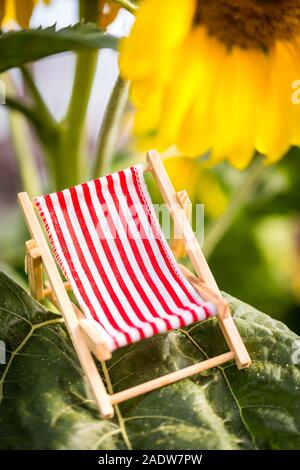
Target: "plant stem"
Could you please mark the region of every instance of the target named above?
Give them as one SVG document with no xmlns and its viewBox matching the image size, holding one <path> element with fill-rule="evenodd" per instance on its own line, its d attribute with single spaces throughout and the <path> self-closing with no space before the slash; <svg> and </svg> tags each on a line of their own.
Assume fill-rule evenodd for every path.
<svg viewBox="0 0 300 470">
<path fill-rule="evenodd" d="M 27 118 L 28 121 L 32 126 L 39 138 L 44 148 L 44 155 L 46 159 L 49 173 L 49 189 L 54 190 L 56 189 L 55 181 L 59 180 L 61 171 L 59 167 L 60 163 L 59 155 L 59 151 L 61 139 L 61 127 L 53 120 L 50 121 L 42 115 L 40 116 L 36 110 L 27 106 L 26 104 L 14 98 L 8 97 L 6 99 L 6 105 L 12 110 L 11 113 L 18 111 L 21 118 Z M 30 163 L 28 163 L 28 166 L 31 170 L 33 175 L 35 173 L 32 168 L 32 158 Z M 24 145 L 28 139 L 24 139 Z"/>
<path fill-rule="evenodd" d="M 31 106 L 22 101 L 11 96 L 7 96 L 6 105 L 12 109 L 18 111 L 30 121 L 45 148 L 47 156 L 50 148 L 57 149 L 58 133 L 58 124 L 53 117 L 47 107 L 28 69 L 24 67 L 21 68 L 25 84 L 35 102 Z M 16 91 L 12 81 L 7 78 L 6 81 L 7 82 L 9 91 L 16 93 Z M 49 162 L 51 168 L 52 166 L 52 161 Z M 51 157 L 51 151 L 50 153 L 50 159 Z"/>
<path fill-rule="evenodd" d="M 205 236 L 204 251 L 206 258 L 210 256 L 215 248 L 223 237 L 237 215 L 251 197 L 256 190 L 260 180 L 264 167 L 262 159 L 257 159 L 248 170 L 242 183 L 235 193 L 229 205 L 222 216 L 214 223 L 208 232 L 206 238 Z"/>
<path fill-rule="evenodd" d="M 37 116 L 35 111 L 22 102 L 16 99 L 11 96 L 7 96 L 6 99 L 6 105 L 13 110 L 18 111 L 26 117 L 27 117 L 29 121 L 31 121 L 36 127 L 38 124 L 38 116 Z"/>
<path fill-rule="evenodd" d="M 12 141 L 14 147 L 23 189 L 28 192 L 31 199 L 41 194 L 42 194 L 42 188 L 40 183 L 40 179 L 34 155 L 32 154 L 32 150 L 29 144 L 30 140 L 29 130 L 24 117 L 16 111 L 11 111 L 9 114 L 9 119 Z"/>
<path fill-rule="evenodd" d="M 86 134 L 86 117 L 97 64 L 98 54 L 97 50 L 92 52 L 81 52 L 77 54 L 76 66 L 72 92 L 67 112 L 65 117 L 59 125 L 60 141 L 58 149 L 54 149 L 53 161 L 55 162 L 55 189 L 62 189 L 80 183 L 87 175 Z M 80 0 L 79 5 L 79 16 L 86 21 L 96 22 L 98 15 L 98 5 L 97 0 Z"/>
<path fill-rule="evenodd" d="M 48 108 L 46 105 L 44 100 L 34 81 L 29 69 L 23 65 L 20 69 L 21 70 L 24 82 L 32 97 L 34 101 L 35 108 L 40 116 L 42 115 L 45 120 L 52 124 L 55 124 L 55 121 Z"/>
<path fill-rule="evenodd" d="M 86 22 L 92 22 L 96 23 L 98 19 L 99 11 L 98 4 L 98 0 L 80 0 L 79 3 L 79 20 L 82 21 L 82 20 Z"/>
<path fill-rule="evenodd" d="M 97 63 L 98 52 L 83 52 L 78 54 L 77 59 L 75 75 L 72 93 L 67 113 L 60 125 L 61 131 L 61 142 L 59 154 L 59 159 L 57 159 L 58 169 L 56 176 L 57 180 L 56 182 L 57 188 L 62 189 L 71 185 L 78 184 L 87 175 L 86 140 L 86 116 Z"/>
<path fill-rule="evenodd" d="M 115 85 L 108 103 L 100 131 L 98 141 L 98 145 L 92 177 L 96 178 L 109 168 L 111 161 L 119 129 L 121 118 L 127 102 L 129 84 L 119 76 L 116 81 Z"/>
<path fill-rule="evenodd" d="M 23 189 L 28 192 L 29 196 L 32 198 L 42 193 L 39 174 L 35 157 L 34 157 L 30 143 L 31 142 L 29 130 L 26 120 L 27 117 L 36 127 L 38 120 L 34 111 L 29 108 L 24 104 L 13 98 L 7 96 L 6 100 L 6 104 L 10 109 L 8 115 L 11 133 L 11 139 L 14 149 Z M 4 78 L 7 89 L 10 94 L 16 93 L 16 89 L 14 83 L 9 74 L 5 74 L 3 78 Z"/>
<path fill-rule="evenodd" d="M 117 3 L 118 3 L 125 9 L 132 13 L 133 13 L 138 10 L 138 5 L 129 0 L 115 0 L 116 2 Z"/>
</svg>

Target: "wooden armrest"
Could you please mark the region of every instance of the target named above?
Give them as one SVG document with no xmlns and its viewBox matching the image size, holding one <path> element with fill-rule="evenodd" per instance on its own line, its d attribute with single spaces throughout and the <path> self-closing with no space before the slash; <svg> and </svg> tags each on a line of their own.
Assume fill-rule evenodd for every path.
<svg viewBox="0 0 300 470">
<path fill-rule="evenodd" d="M 97 326 L 98 325 L 93 325 L 93 320 L 87 319 L 79 308 L 72 301 L 71 304 L 79 322 L 78 326 L 81 330 L 85 341 L 88 347 L 92 352 L 98 360 L 103 361 L 107 360 L 111 358 L 111 352 L 104 338 L 101 334 Z M 47 297 L 57 308 L 59 308 L 56 297 L 51 288 L 50 284 L 46 280 Z"/>
<path fill-rule="evenodd" d="M 217 311 L 217 315 L 222 318 L 228 317 L 230 313 L 230 308 L 228 302 L 224 299 L 219 294 L 214 291 L 209 287 L 207 285 L 204 281 L 199 278 L 187 268 L 183 265 L 179 264 L 180 269 L 186 278 L 190 283 L 198 292 L 205 301 L 209 301 L 215 304 Z"/>
<path fill-rule="evenodd" d="M 90 349 L 94 354 L 100 361 L 104 361 L 110 359 L 112 356 L 105 339 L 101 334 L 98 328 L 97 329 L 98 324 L 93 325 L 93 321 L 86 318 L 79 318 L 79 324 L 86 341 Z"/>
</svg>

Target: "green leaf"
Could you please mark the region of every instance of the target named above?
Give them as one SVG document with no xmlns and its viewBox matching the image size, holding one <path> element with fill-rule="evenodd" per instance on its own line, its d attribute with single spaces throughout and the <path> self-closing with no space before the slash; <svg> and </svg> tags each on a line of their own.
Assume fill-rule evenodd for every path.
<svg viewBox="0 0 300 470">
<path fill-rule="evenodd" d="M 31 29 L 11 32 L 0 35 L 0 73 L 14 67 L 19 67 L 25 64 L 57 53 L 69 51 L 77 51 L 91 49 L 109 48 L 116 49 L 118 43 L 118 39 L 108 34 L 91 23 L 78 23 L 78 24 L 56 31 L 55 25 L 45 29 Z"/>
<path fill-rule="evenodd" d="M 206 372 L 129 401 L 120 406 L 113 420 L 105 421 L 100 419 L 86 388 L 80 367 L 60 316 L 46 310 L 4 274 L 0 274 L 0 331 L 7 348 L 7 364 L 1 366 L 0 447 L 4 449 L 203 449 L 300 449 L 300 404 L 299 400 L 300 372 L 297 355 L 300 339 L 285 326 L 236 299 L 229 297 L 237 325 L 245 341 L 253 360 L 252 366 L 247 370 L 239 371 L 233 363 Z M 183 329 L 156 336 L 115 352 L 112 359 L 108 364 L 108 386 L 116 391 L 226 351 L 226 346 L 215 319 Z"/>
</svg>

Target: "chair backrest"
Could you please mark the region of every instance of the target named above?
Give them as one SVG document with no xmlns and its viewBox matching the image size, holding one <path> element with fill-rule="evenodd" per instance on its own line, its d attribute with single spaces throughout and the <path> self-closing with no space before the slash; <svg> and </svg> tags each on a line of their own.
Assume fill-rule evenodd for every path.
<svg viewBox="0 0 300 470">
<path fill-rule="evenodd" d="M 105 333 L 111 350 L 167 330 L 181 327 L 215 314 L 214 306 L 200 297 L 186 280 L 177 265 L 156 217 L 144 179 L 142 167 L 138 165 L 65 190 L 36 198 L 35 203 L 42 219 L 56 259 L 64 274 L 69 281 L 80 306 L 87 317 L 95 319 Z"/>
</svg>

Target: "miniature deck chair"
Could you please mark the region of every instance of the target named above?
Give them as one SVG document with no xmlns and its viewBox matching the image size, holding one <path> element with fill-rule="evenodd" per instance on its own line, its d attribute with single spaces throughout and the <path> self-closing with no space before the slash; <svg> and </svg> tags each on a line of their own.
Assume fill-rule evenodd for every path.
<svg viewBox="0 0 300 470">
<path fill-rule="evenodd" d="M 48 297 L 59 309 L 65 321 L 82 367 L 87 378 L 101 415 L 106 418 L 112 417 L 114 413 L 113 405 L 234 359 L 239 369 L 250 365 L 250 358 L 231 316 L 228 305 L 222 297 L 195 236 L 187 216 L 190 209 L 190 202 L 185 192 L 176 193 L 169 179 L 158 153 L 154 150 L 148 153 L 146 168 L 139 165 L 60 192 L 36 198 L 32 203 L 27 193 L 19 193 L 18 199 L 32 237 L 26 244 L 26 265 L 31 293 L 39 300 Z M 113 350 L 150 336 L 206 319 L 215 314 L 230 350 L 225 353 L 120 392 L 108 395 L 91 353 L 101 361 L 109 359 Z M 155 214 L 143 177 L 143 171 L 151 171 L 173 220 L 175 226 L 182 235 L 182 241 L 197 275 L 178 265 L 164 237 Z M 53 250 L 53 256 L 34 208 L 38 211 Z M 72 303 L 68 294 L 72 290 L 80 307 Z M 55 260 L 60 267 L 67 281 L 63 281 Z M 43 281 L 43 267 L 49 280 Z"/>
</svg>

